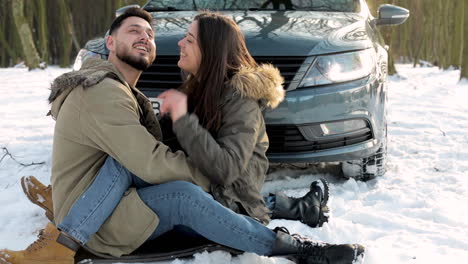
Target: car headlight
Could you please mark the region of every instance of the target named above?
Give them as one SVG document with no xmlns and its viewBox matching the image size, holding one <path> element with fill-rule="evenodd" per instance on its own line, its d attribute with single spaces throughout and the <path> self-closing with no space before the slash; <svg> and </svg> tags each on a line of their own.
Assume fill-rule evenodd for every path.
<svg viewBox="0 0 468 264">
<path fill-rule="evenodd" d="M 306 74 L 300 86 L 312 86 L 321 85 L 344 82 L 359 79 L 367 76 L 374 71 L 376 59 L 375 58 L 375 53 L 372 48 L 360 51 L 329 55 L 318 56 Z"/>
</svg>

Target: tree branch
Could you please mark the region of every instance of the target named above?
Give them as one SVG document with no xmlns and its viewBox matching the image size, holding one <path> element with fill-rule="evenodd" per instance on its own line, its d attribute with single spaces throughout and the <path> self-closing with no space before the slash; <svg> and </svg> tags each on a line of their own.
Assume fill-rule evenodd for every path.
<svg viewBox="0 0 468 264">
<path fill-rule="evenodd" d="M 44 162 L 32 162 L 28 164 L 20 162 L 14 158 L 7 148 L 6 147 L 2 147 L 3 153 L 4 153 L 2 157 L 0 159 L 0 163 L 2 162 L 4 158 L 8 156 L 9 157 L 14 161 L 21 165 L 22 166 L 26 167 L 31 166 L 39 165 L 43 165 L 46 163 Z"/>
</svg>

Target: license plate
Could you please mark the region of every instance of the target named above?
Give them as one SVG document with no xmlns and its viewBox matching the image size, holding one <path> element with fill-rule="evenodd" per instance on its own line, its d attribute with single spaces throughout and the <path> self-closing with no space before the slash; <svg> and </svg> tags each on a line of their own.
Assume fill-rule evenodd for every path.
<svg viewBox="0 0 468 264">
<path fill-rule="evenodd" d="M 160 109 L 163 102 L 163 99 L 151 97 L 149 99 L 152 104 L 153 109 L 156 115 L 157 116 L 159 117 L 161 113 Z"/>
</svg>

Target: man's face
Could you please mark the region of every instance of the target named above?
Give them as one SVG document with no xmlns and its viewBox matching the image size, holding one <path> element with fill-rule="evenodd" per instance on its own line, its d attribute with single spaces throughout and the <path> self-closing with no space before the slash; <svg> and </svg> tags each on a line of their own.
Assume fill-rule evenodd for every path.
<svg viewBox="0 0 468 264">
<path fill-rule="evenodd" d="M 123 21 L 119 29 L 110 36 L 113 40 L 108 48 L 111 52 L 115 52 L 117 58 L 135 68 L 142 71 L 148 68 L 153 62 L 156 56 L 156 47 L 154 39 L 154 33 L 150 24 L 145 20 L 139 17 L 129 17 Z"/>
</svg>

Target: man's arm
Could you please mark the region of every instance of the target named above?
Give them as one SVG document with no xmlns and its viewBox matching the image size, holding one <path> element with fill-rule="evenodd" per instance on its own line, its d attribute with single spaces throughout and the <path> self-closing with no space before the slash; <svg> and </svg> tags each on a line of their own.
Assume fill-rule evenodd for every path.
<svg viewBox="0 0 468 264">
<path fill-rule="evenodd" d="M 169 148 L 156 139 L 140 124 L 137 105 L 130 90 L 119 82 L 107 79 L 93 87 L 87 88 L 83 94 L 83 101 L 80 120 L 83 133 L 87 136 L 83 140 L 109 154 L 137 176 L 150 183 L 157 184 L 177 180 L 193 182 L 207 190 L 209 186 L 208 180 L 192 164 L 183 152 L 172 153 Z"/>
</svg>

